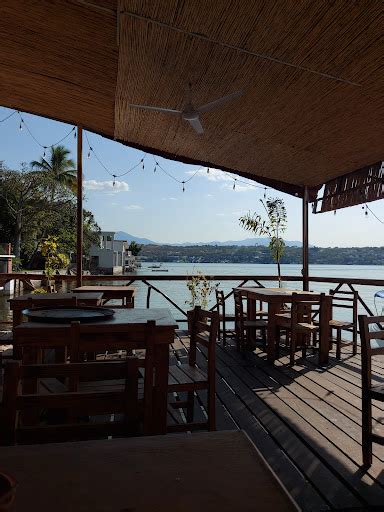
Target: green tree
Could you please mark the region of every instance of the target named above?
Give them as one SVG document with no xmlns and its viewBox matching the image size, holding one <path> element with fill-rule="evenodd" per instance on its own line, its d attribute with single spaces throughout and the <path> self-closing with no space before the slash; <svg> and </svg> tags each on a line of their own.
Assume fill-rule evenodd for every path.
<svg viewBox="0 0 384 512">
<path fill-rule="evenodd" d="M 132 240 L 128 248 L 128 249 L 132 254 L 134 256 L 138 256 L 138 254 L 142 251 L 143 245 L 137 244 L 137 242 L 133 241 Z"/>
<path fill-rule="evenodd" d="M 241 226 L 246 230 L 253 232 L 257 236 L 268 236 L 269 240 L 269 248 L 273 259 L 277 264 L 279 287 L 281 287 L 281 271 L 280 262 L 285 250 L 285 243 L 281 235 L 286 231 L 287 223 L 287 215 L 285 206 L 283 200 L 278 198 L 268 198 L 266 201 L 260 200 L 266 215 L 266 218 L 255 212 L 253 213 L 249 212 L 244 216 L 240 217 L 239 221 Z"/>
<path fill-rule="evenodd" d="M 16 257 L 20 258 L 23 234 L 30 230 L 32 231 L 32 226 L 40 212 L 44 211 L 46 205 L 47 191 L 48 184 L 38 173 L 29 171 L 24 164 L 22 170 L 18 171 L 9 170 L 3 166 L 0 167 L 0 197 L 4 206 L 1 208 L 0 221 L 1 230 L 3 230 L 9 241 L 13 241 L 13 251 Z"/>
<path fill-rule="evenodd" d="M 61 189 L 69 190 L 75 194 L 77 187 L 77 172 L 73 160 L 69 158 L 70 152 L 63 144 L 50 148 L 50 154 L 47 159 L 43 157 L 38 161 L 34 160 L 31 163 L 32 168 L 45 174 L 50 179 L 52 184 L 51 193 L 51 200 L 53 200 L 57 191 Z"/>
</svg>

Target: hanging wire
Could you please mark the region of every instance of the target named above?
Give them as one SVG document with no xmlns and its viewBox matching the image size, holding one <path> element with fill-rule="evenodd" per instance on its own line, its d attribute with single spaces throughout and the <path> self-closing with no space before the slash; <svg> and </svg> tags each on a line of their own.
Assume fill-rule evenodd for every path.
<svg viewBox="0 0 384 512">
<path fill-rule="evenodd" d="M 24 126 L 31 137 L 39 146 L 45 150 L 49 148 L 52 148 L 56 146 L 62 142 L 66 139 L 74 132 L 76 137 L 76 126 L 73 126 L 69 132 L 63 137 L 59 140 L 53 144 L 49 145 L 45 145 L 40 142 L 34 135 L 23 117 L 19 111 L 16 111 L 20 118 L 20 123 L 19 128 L 21 132 Z"/>
<path fill-rule="evenodd" d="M 85 131 L 85 137 L 88 147 L 87 158 L 89 159 L 92 154 L 105 171 L 114 179 L 113 182 L 114 186 L 117 178 L 122 177 L 137 169 L 140 165 L 144 171 L 145 167 L 144 161 L 148 154 L 146 152 L 138 163 L 126 171 L 118 174 L 111 172 L 98 155 L 90 143 L 87 132 Z M 44 149 L 43 157 L 46 157 L 46 149 L 55 147 L 69 137 L 73 132 L 75 140 L 77 136 L 76 126 L 73 126 L 67 134 L 55 143 L 50 145 L 44 145 L 35 137 L 31 130 L 19 111 L 15 110 L 8 115 L 3 119 L 0 122 L 4 122 L 12 117 L 13 115 L 18 114 L 20 118 L 20 123 L 19 128 L 21 132 L 24 125 L 25 127 L 31 137 L 40 147 Z M 205 166 L 200 166 L 188 179 L 180 180 L 167 171 L 152 155 L 155 162 L 154 174 L 158 168 L 165 174 L 176 182 L 183 185 L 183 191 L 185 191 L 185 184 L 192 180 Z M 236 182 L 241 183 L 254 188 L 264 189 L 264 200 L 266 196 L 267 187 L 237 178 L 235 178 L 229 173 L 223 170 L 220 171 L 232 179 L 233 179 L 233 190 L 236 190 Z M 210 174 L 210 167 L 207 167 L 206 173 Z M 384 223 L 379 219 L 371 212 L 380 222 Z"/>
<path fill-rule="evenodd" d="M 367 204 L 365 205 L 366 211 L 366 215 L 368 215 L 368 210 L 376 219 L 377 220 L 382 224 L 384 224 L 384 221 L 379 218 L 370 208 Z"/>
<path fill-rule="evenodd" d="M 0 120 L 0 123 L 4 122 L 11 118 L 11 117 L 17 113 L 17 111 L 15 110 L 4 118 Z"/>
<path fill-rule="evenodd" d="M 147 152 L 144 155 L 137 164 L 136 164 L 131 168 L 119 174 L 113 173 L 103 162 L 95 151 L 93 147 L 90 143 L 87 132 L 86 131 L 84 132 L 86 141 L 88 145 L 88 151 L 89 155 L 93 154 L 93 155 L 98 162 L 109 175 L 115 178 L 119 178 L 128 174 L 140 166 L 142 166 L 142 167 L 144 171 L 144 161 L 147 156 Z"/>
</svg>

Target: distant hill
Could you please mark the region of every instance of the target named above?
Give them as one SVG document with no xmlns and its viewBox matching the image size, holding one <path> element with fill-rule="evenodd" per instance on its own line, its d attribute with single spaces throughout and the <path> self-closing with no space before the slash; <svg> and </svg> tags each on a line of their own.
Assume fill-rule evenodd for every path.
<svg viewBox="0 0 384 512">
<path fill-rule="evenodd" d="M 125 240 L 129 242 L 129 243 L 133 241 L 134 241 L 139 244 L 150 245 L 158 245 L 157 242 L 148 239 L 135 236 L 122 231 L 119 231 L 115 233 L 115 239 L 118 240 Z"/>
<path fill-rule="evenodd" d="M 144 238 L 138 237 L 122 231 L 117 231 L 114 239 L 121 240 L 126 240 L 129 242 L 134 241 L 139 244 L 150 245 L 164 245 L 180 247 L 199 246 L 244 246 L 248 247 L 253 246 L 268 246 L 269 242 L 269 238 L 247 238 L 243 240 L 214 241 L 208 242 L 195 242 L 173 243 L 166 243 L 157 242 Z M 302 241 L 292 241 L 286 240 L 285 242 L 288 247 L 302 247 Z"/>
</svg>

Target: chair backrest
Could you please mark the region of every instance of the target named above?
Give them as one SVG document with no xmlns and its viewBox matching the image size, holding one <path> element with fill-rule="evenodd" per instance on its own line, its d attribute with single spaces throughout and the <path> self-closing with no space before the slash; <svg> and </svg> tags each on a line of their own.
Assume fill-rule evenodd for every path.
<svg viewBox="0 0 384 512">
<path fill-rule="evenodd" d="M 373 316 L 369 317 L 366 315 L 358 315 L 361 344 L 362 379 L 362 387 L 364 391 L 371 389 L 371 360 L 372 356 L 380 355 L 384 355 L 384 316 Z"/>
<path fill-rule="evenodd" d="M 138 358 L 129 357 L 123 361 L 61 364 L 23 365 L 18 361 L 11 361 L 5 366 L 3 400 L 1 405 L 0 444 L 55 442 L 102 437 L 110 435 L 127 435 L 138 434 Z M 60 379 L 69 379 L 74 378 L 80 382 L 99 380 L 114 381 L 123 379 L 124 384 L 108 391 L 66 391 L 59 393 L 42 393 L 23 395 L 20 391 L 21 383 L 27 379 Z M 70 422 L 52 425 L 45 425 L 38 421 L 32 425 L 23 425 L 23 414 L 33 412 L 38 419 L 40 411 L 50 409 L 63 410 L 69 413 Z M 108 421 L 92 422 L 84 422 L 84 416 L 97 416 L 109 414 Z M 110 421 L 110 414 L 123 415 L 123 420 Z"/>
<path fill-rule="evenodd" d="M 203 310 L 199 305 L 192 310 L 188 312 L 188 322 L 190 333 L 189 365 L 196 365 L 196 351 L 199 344 L 207 348 L 208 358 L 208 366 L 215 357 L 216 342 L 217 342 L 219 326 L 219 315 L 217 311 L 211 311 Z"/>
<path fill-rule="evenodd" d="M 291 321 L 292 327 L 299 322 L 306 322 L 311 323 L 314 316 L 321 315 L 325 302 L 325 293 L 321 293 L 317 295 L 306 293 L 297 293 L 293 292 L 291 300 L 292 305 L 291 310 Z M 314 315 L 313 308 L 318 309 Z"/>
<path fill-rule="evenodd" d="M 216 303 L 217 309 L 219 312 L 219 307 L 225 307 L 225 298 L 223 290 L 217 289 L 215 290 L 216 296 Z"/>
<path fill-rule="evenodd" d="M 138 365 L 144 369 L 144 433 L 151 433 L 153 419 L 152 414 L 152 408 L 154 389 L 156 382 L 156 375 L 158 370 L 155 359 L 156 333 L 156 321 L 147 321 L 146 324 L 113 325 L 82 324 L 78 322 L 71 322 L 71 329 L 70 360 L 74 362 L 80 361 L 81 355 L 85 352 L 90 352 L 116 348 L 123 349 L 129 351 L 136 348 L 145 349 L 145 359 L 139 359 Z M 112 343 L 105 344 L 112 335 L 114 337 Z M 72 386 L 76 386 L 76 381 L 72 378 Z"/>
<path fill-rule="evenodd" d="M 332 307 L 334 308 L 347 309 L 351 310 L 352 321 L 357 330 L 358 314 L 358 292 L 353 290 L 330 290 L 330 295 L 332 295 Z"/>
<path fill-rule="evenodd" d="M 244 315 L 244 309 L 243 304 L 244 298 L 240 290 L 234 290 L 234 295 L 235 315 L 235 319 L 236 323 L 238 323 L 242 324 L 243 323 Z"/>
</svg>

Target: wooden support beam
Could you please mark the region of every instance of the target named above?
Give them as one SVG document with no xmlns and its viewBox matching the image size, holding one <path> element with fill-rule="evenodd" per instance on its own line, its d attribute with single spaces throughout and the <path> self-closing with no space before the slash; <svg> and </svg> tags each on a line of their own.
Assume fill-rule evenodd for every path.
<svg viewBox="0 0 384 512">
<path fill-rule="evenodd" d="M 303 288 L 304 292 L 309 290 L 309 251 L 308 228 L 308 205 L 309 199 L 308 192 L 308 188 L 309 187 L 305 186 L 303 195 L 302 204 L 302 264 Z"/>
<path fill-rule="evenodd" d="M 83 182 L 82 161 L 83 139 L 83 131 L 81 126 L 78 126 L 77 131 L 77 248 L 76 261 L 77 277 L 76 281 L 77 287 L 82 286 L 83 260 Z"/>
</svg>

